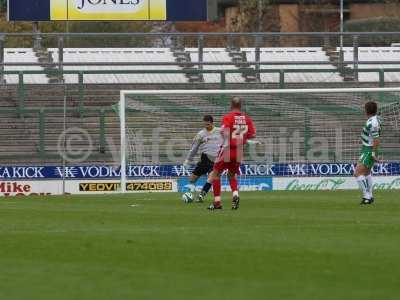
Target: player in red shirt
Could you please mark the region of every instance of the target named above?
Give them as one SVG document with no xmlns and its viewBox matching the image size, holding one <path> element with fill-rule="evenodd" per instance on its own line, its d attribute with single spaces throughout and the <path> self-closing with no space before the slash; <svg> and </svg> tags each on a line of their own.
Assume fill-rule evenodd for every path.
<svg viewBox="0 0 400 300">
<path fill-rule="evenodd" d="M 212 186 L 214 193 L 214 203 L 208 208 L 212 210 L 222 208 L 221 201 L 221 183 L 220 178 L 222 173 L 226 170 L 228 170 L 228 177 L 233 195 L 232 205 L 232 209 L 239 209 L 239 196 L 237 176 L 240 172 L 240 165 L 243 159 L 243 146 L 256 136 L 256 130 L 252 119 L 241 111 L 242 103 L 240 97 L 234 97 L 231 102 L 231 112 L 223 117 L 222 122 L 221 133 L 223 137 L 223 142 L 218 156 L 214 165 L 213 171 L 209 175 L 207 182 L 204 186 L 199 196 L 201 202 Z"/>
</svg>

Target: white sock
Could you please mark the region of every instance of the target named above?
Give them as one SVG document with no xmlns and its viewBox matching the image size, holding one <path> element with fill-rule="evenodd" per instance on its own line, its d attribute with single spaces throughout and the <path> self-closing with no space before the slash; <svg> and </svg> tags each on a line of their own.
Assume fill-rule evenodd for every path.
<svg viewBox="0 0 400 300">
<path fill-rule="evenodd" d="M 367 199 L 371 199 L 370 198 L 368 190 L 368 184 L 367 180 L 365 176 L 362 175 L 357 177 L 357 181 L 361 190 L 362 190 L 363 194 L 363 198 Z"/>
<path fill-rule="evenodd" d="M 370 173 L 367 177 L 366 175 L 366 179 L 368 183 L 368 191 L 370 198 L 373 198 L 373 178 L 371 174 Z"/>
<path fill-rule="evenodd" d="M 215 196 L 214 198 L 214 202 L 221 202 L 221 196 Z"/>
<path fill-rule="evenodd" d="M 239 192 L 237 191 L 233 191 L 233 196 L 239 196 Z"/>
<path fill-rule="evenodd" d="M 190 192 L 194 192 L 195 190 L 195 184 L 191 183 L 188 185 L 188 188 Z"/>
</svg>

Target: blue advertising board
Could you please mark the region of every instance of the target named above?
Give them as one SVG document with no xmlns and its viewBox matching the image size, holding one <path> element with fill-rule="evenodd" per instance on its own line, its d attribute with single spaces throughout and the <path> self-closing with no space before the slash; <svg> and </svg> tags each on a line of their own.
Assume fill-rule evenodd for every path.
<svg viewBox="0 0 400 300">
<path fill-rule="evenodd" d="M 338 176 L 352 176 L 355 168 L 355 164 L 340 163 L 294 164 L 243 164 L 240 169 L 242 177 L 313 177 L 317 176 L 321 177 Z M 60 179 L 63 177 L 63 168 L 60 166 L 0 166 L 0 180 L 13 180 Z M 190 175 L 190 170 L 185 169 L 182 165 L 132 165 L 127 168 L 127 176 L 132 179 L 139 178 L 163 178 L 167 177 L 176 178 L 186 177 Z M 89 166 L 68 166 L 65 170 L 65 179 L 115 179 L 120 177 L 120 167 L 101 165 L 91 165 Z M 374 175 L 395 176 L 400 175 L 400 163 L 396 162 L 388 162 L 375 165 L 373 171 Z"/>
<path fill-rule="evenodd" d="M 240 187 L 240 191 L 273 191 L 273 181 L 272 177 L 251 177 L 243 178 L 245 177 L 240 177 L 238 182 Z M 189 191 L 189 181 L 188 177 L 183 178 L 178 178 L 178 192 L 185 192 Z M 206 177 L 202 177 L 196 182 L 195 189 L 198 193 L 202 188 L 206 181 Z M 226 177 L 223 177 L 221 181 L 222 191 L 231 191 L 230 186 L 228 181 Z"/>
</svg>

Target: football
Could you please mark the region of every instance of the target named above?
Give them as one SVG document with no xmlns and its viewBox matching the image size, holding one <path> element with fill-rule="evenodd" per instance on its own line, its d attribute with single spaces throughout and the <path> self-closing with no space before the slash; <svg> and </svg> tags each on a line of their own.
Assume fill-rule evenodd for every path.
<svg viewBox="0 0 400 300">
<path fill-rule="evenodd" d="M 185 203 L 189 203 L 193 202 L 193 194 L 191 192 L 187 192 L 183 194 L 182 197 L 182 201 Z"/>
</svg>

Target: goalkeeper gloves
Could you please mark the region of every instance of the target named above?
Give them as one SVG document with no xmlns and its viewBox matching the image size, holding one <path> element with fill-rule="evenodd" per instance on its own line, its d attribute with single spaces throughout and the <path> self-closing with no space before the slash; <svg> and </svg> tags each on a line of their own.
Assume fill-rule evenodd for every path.
<svg viewBox="0 0 400 300">
<path fill-rule="evenodd" d="M 250 145 L 259 145 L 263 144 L 259 141 L 250 139 L 248 141 L 247 139 L 247 144 Z"/>
<path fill-rule="evenodd" d="M 185 169 L 189 169 L 190 167 L 190 162 L 187 160 L 185 160 L 183 164 L 183 166 Z"/>
</svg>

